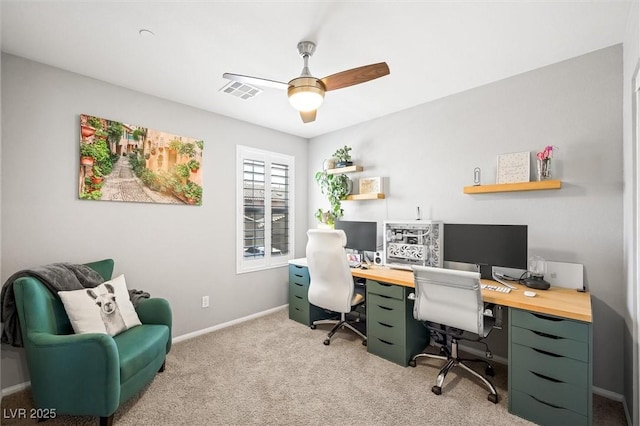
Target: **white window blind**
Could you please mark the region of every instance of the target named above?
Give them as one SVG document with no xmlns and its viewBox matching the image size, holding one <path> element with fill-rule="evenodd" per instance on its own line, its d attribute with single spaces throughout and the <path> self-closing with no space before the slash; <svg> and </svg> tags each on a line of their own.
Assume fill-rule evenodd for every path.
<svg viewBox="0 0 640 426">
<path fill-rule="evenodd" d="M 237 273 L 247 272 L 286 265 L 288 260 L 293 258 L 293 226 L 294 220 L 293 207 L 294 157 L 243 146 L 237 146 L 237 166 L 238 170 L 237 181 L 238 192 L 237 199 Z"/>
</svg>

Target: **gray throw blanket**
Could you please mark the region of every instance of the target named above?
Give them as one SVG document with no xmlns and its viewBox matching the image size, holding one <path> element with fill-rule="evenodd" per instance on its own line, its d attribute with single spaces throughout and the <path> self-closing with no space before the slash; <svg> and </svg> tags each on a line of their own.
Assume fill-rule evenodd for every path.
<svg viewBox="0 0 640 426">
<path fill-rule="evenodd" d="M 84 288 L 94 288 L 105 281 L 97 272 L 85 265 L 66 263 L 56 263 L 23 270 L 17 272 L 7 279 L 2 288 L 0 295 L 0 316 L 3 324 L 1 338 L 1 342 L 17 347 L 23 347 L 23 341 L 19 324 L 13 287 L 14 281 L 21 277 L 33 277 L 41 281 L 57 298 L 60 291 L 80 290 Z M 137 290 L 129 290 L 130 299 L 135 307 L 143 300 L 150 297 L 149 293 Z"/>
</svg>

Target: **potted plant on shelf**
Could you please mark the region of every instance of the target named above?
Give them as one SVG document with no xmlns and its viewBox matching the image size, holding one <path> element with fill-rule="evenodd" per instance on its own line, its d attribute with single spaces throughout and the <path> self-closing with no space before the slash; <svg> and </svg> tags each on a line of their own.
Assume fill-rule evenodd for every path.
<svg viewBox="0 0 640 426">
<path fill-rule="evenodd" d="M 343 148 L 339 148 L 334 152 L 333 156 L 336 160 L 336 168 L 347 167 L 353 165 L 352 159 L 350 153 L 352 149 L 351 147 L 345 145 Z"/>
<path fill-rule="evenodd" d="M 321 224 L 325 225 L 329 227 L 333 227 L 336 219 L 332 212 L 328 210 L 323 210 L 320 208 L 316 211 L 315 216 L 316 220 Z"/>
<path fill-rule="evenodd" d="M 341 207 L 341 201 L 344 200 L 350 191 L 350 181 L 346 175 L 342 174 L 330 174 L 325 171 L 320 171 L 315 174 L 315 179 L 320 186 L 322 194 L 326 196 L 330 204 L 330 210 L 326 211 L 319 209 L 316 213 L 316 218 L 322 223 L 333 225 L 335 221 L 343 216 L 343 210 Z"/>
</svg>

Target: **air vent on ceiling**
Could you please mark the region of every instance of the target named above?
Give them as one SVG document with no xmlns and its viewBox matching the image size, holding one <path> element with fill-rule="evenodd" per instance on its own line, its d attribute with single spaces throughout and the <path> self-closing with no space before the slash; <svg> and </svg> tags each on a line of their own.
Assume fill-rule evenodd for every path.
<svg viewBox="0 0 640 426">
<path fill-rule="evenodd" d="M 219 90 L 221 91 L 242 99 L 248 99 L 253 97 L 257 95 L 263 91 L 256 87 L 243 83 L 236 81 L 231 81 Z"/>
</svg>

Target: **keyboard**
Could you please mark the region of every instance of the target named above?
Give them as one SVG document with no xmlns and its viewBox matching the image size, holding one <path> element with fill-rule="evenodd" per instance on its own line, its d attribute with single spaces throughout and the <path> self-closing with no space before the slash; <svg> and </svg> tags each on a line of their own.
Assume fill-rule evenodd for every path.
<svg viewBox="0 0 640 426">
<path fill-rule="evenodd" d="M 512 289 L 508 287 L 500 285 L 493 285 L 481 284 L 481 288 L 484 289 L 505 293 L 510 293 Z"/>
</svg>

